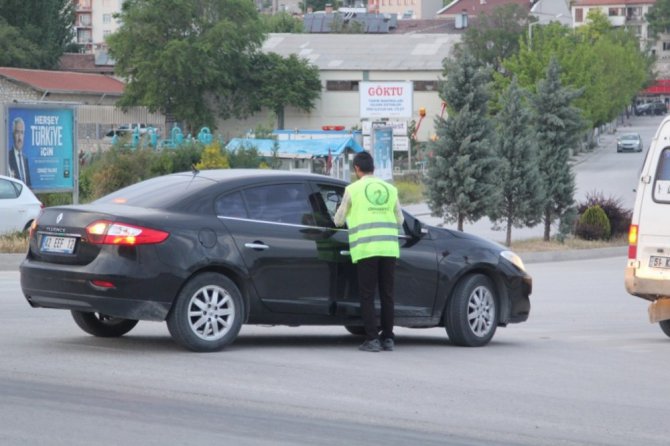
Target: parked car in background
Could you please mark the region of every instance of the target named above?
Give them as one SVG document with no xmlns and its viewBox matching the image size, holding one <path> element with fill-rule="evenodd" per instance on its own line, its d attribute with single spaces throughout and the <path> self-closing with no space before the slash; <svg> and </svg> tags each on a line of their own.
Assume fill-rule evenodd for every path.
<svg viewBox="0 0 670 446">
<path fill-rule="evenodd" d="M 636 105 L 635 110 L 635 115 L 663 115 L 667 113 L 667 107 L 665 103 L 661 101 L 654 101 L 652 102 L 644 103 Z"/>
<path fill-rule="evenodd" d="M 348 183 L 327 176 L 271 170 L 229 169 L 186 172 L 153 178 L 125 188 L 87 204 L 46 208 L 31 231 L 29 250 L 20 267 L 22 290 L 30 306 L 71 310 L 75 322 L 87 333 L 104 337 L 123 336 L 141 320 L 165 321 L 175 342 L 193 351 L 216 351 L 234 341 L 242 324 L 339 325 L 356 335 L 364 335 L 359 303 L 356 270 L 349 256 L 348 230 L 335 227 L 332 219 Z M 454 345 L 483 346 L 491 340 L 497 327 L 525 321 L 529 316 L 532 281 L 519 256 L 503 246 L 463 232 L 428 226 L 407 212 L 399 236 L 401 254 L 396 269 L 395 297 L 395 324 L 414 328 L 444 326 Z"/>
<path fill-rule="evenodd" d="M 18 231 L 23 231 L 28 229 L 33 221 L 39 214 L 43 206 L 42 204 L 30 189 L 21 180 L 1 175 L 0 176 L 0 235 Z"/>
<path fill-rule="evenodd" d="M 618 136 L 617 141 L 617 152 L 621 153 L 625 151 L 642 152 L 643 148 L 642 138 L 639 133 L 625 133 Z"/>
</svg>

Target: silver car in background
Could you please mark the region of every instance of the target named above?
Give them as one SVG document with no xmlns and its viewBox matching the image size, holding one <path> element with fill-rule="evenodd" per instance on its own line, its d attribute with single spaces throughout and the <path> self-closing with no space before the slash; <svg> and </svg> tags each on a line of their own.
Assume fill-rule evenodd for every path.
<svg viewBox="0 0 670 446">
<path fill-rule="evenodd" d="M 642 142 L 641 136 L 637 133 L 625 133 L 620 135 L 617 139 L 617 152 L 620 153 L 625 151 L 638 152 L 642 152 L 643 147 Z"/>
</svg>

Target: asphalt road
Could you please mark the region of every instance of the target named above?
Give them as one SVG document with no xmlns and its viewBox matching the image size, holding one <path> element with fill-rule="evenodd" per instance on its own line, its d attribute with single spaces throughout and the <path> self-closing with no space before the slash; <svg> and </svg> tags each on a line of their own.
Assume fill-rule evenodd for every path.
<svg viewBox="0 0 670 446">
<path fill-rule="evenodd" d="M 669 430 L 665 415 L 669 387 L 666 369 L 670 340 L 657 327 L 646 322 L 646 303 L 625 293 L 623 286 L 624 257 L 529 265 L 535 284 L 530 321 L 500 329 L 489 346 L 482 348 L 452 347 L 443 329 L 397 329 L 397 348 L 395 352 L 363 353 L 355 349 L 360 341 L 339 327 L 244 327 L 237 341 L 227 350 L 212 354 L 193 354 L 176 347 L 162 323 L 141 322 L 129 335 L 119 339 L 92 338 L 78 329 L 66 311 L 29 308 L 20 293 L 17 272 L 0 271 L 0 355 L 0 445 L 186 445 L 225 442 L 241 445 L 335 445 L 374 444 L 397 445 L 667 445 Z"/>
</svg>

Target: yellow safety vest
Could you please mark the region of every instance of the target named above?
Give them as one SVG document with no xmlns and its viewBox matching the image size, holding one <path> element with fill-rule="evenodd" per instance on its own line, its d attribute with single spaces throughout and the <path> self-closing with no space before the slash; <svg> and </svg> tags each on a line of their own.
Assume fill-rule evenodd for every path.
<svg viewBox="0 0 670 446">
<path fill-rule="evenodd" d="M 395 207 L 397 203 L 397 189 L 384 181 L 371 176 L 366 176 L 346 187 L 352 203 L 347 216 L 347 220 L 349 235 L 350 253 L 353 263 L 357 263 L 361 259 L 372 257 L 399 257 L 398 226 L 395 214 Z"/>
</svg>

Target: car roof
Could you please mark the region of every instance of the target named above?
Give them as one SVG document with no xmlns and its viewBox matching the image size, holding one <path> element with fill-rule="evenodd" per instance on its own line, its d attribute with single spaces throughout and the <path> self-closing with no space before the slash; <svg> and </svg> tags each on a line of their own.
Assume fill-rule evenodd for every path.
<svg viewBox="0 0 670 446">
<path fill-rule="evenodd" d="M 332 177 L 323 175 L 303 172 L 297 172 L 281 170 L 261 169 L 211 169 L 198 171 L 195 175 L 201 178 L 209 179 L 218 182 L 224 182 L 232 180 L 252 179 L 275 180 L 284 180 L 288 179 L 303 180 L 326 180 L 341 181 Z M 171 174 L 177 176 L 184 176 L 182 175 L 194 176 L 193 171 Z"/>
</svg>

